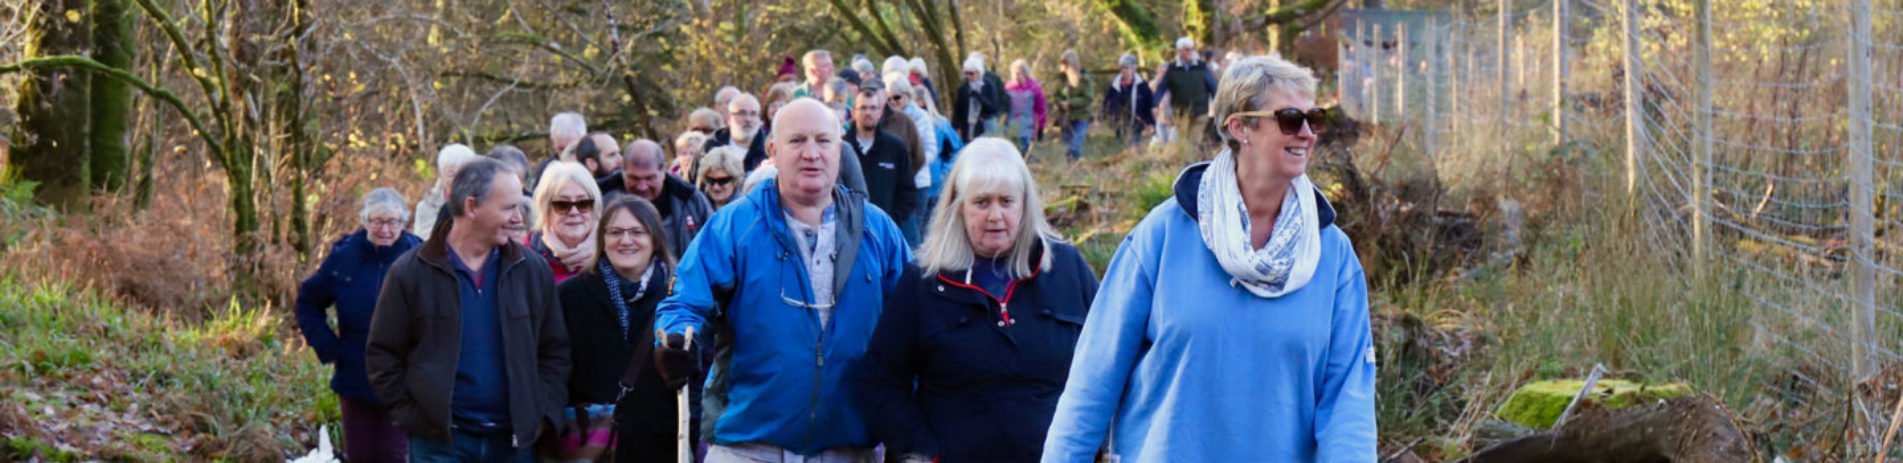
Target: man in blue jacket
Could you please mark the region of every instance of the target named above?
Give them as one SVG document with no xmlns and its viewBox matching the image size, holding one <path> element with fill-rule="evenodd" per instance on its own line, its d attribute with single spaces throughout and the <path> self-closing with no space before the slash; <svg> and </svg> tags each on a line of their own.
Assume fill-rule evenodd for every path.
<svg viewBox="0 0 1903 463">
<path fill-rule="evenodd" d="M 699 365 L 685 349 L 695 333 L 713 333 L 714 364 L 706 382 L 702 411 L 703 435 L 711 438 L 708 461 L 745 461 L 870 462 L 874 456 L 865 413 L 857 404 L 853 374 L 861 362 L 888 292 L 892 291 L 912 257 L 897 226 L 882 210 L 869 206 L 863 196 L 836 185 L 843 126 L 835 114 L 816 100 L 801 98 L 782 109 L 775 118 L 767 149 L 779 171 L 776 176 L 714 215 L 684 255 L 670 296 L 657 308 L 657 360 L 664 376 L 676 387 L 694 376 Z"/>
</svg>

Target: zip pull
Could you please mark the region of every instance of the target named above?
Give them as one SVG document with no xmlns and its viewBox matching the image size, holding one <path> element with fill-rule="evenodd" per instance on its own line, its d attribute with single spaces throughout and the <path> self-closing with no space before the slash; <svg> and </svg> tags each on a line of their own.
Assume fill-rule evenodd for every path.
<svg viewBox="0 0 1903 463">
<path fill-rule="evenodd" d="M 1008 302 L 1000 301 L 1000 311 L 1002 319 L 1002 325 L 1014 325 L 1015 321 L 1011 317 L 1008 310 Z"/>
</svg>

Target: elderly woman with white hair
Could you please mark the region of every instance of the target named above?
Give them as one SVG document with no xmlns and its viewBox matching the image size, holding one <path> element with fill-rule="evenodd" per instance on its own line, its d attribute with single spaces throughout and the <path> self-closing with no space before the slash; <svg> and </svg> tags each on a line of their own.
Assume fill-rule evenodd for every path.
<svg viewBox="0 0 1903 463">
<path fill-rule="evenodd" d="M 316 272 L 301 283 L 296 299 L 296 320 L 304 338 L 320 361 L 335 366 L 329 387 L 338 395 L 342 413 L 346 457 L 352 461 L 401 461 L 406 458 L 408 437 L 395 423 L 389 409 L 379 400 L 368 381 L 364 360 L 369 328 L 386 273 L 397 257 L 422 243 L 420 238 L 403 230 L 410 213 L 405 198 L 395 190 L 387 187 L 374 189 L 363 197 L 359 216 L 361 228 L 336 241 Z M 330 326 L 326 312 L 334 306 L 336 327 Z"/>
<path fill-rule="evenodd" d="M 1109 452 L 1136 461 L 1376 461 L 1375 368 L 1365 276 L 1348 236 L 1334 224 L 1336 212 L 1304 173 L 1327 117 L 1315 104 L 1316 79 L 1310 70 L 1277 58 L 1250 57 L 1231 64 L 1213 101 L 1213 116 L 1225 146 L 1212 161 L 1187 167 L 1174 183 L 1174 197 L 1154 208 L 1126 237 L 1109 264 L 1044 448 L 1044 462 L 1089 462 L 1109 437 Z"/>
<path fill-rule="evenodd" d="M 1006 100 L 1003 85 L 997 81 L 989 78 L 981 55 L 974 53 L 972 57 L 966 59 L 962 68 L 962 80 L 951 103 L 952 122 L 960 135 L 967 142 L 989 133 L 996 132 L 996 119 L 1005 106 Z"/>
<path fill-rule="evenodd" d="M 909 76 L 913 82 L 915 87 L 923 87 L 930 95 L 929 100 L 937 100 L 939 96 L 934 83 L 930 76 L 929 69 L 925 61 L 919 57 L 912 57 L 908 62 L 908 70 Z"/>
<path fill-rule="evenodd" d="M 1036 184 L 1018 151 L 1007 141 L 989 137 L 974 141 L 959 157 L 917 257 L 888 296 L 860 372 L 863 405 L 873 417 L 874 430 L 889 452 L 908 462 L 1036 462 L 1098 283 L 1079 250 L 1054 235 L 1046 221 Z"/>
<path fill-rule="evenodd" d="M 462 166 L 481 157 L 469 147 L 461 144 L 450 144 L 440 149 L 436 160 L 437 178 L 431 189 L 426 192 L 417 204 L 411 229 L 414 234 L 425 237 L 430 235 L 438 221 L 438 216 L 447 201 L 450 182 L 460 170 Z"/>
<path fill-rule="evenodd" d="M 530 248 L 545 259 L 553 272 L 557 284 L 593 265 L 597 254 L 595 237 L 598 217 L 596 205 L 601 203 L 602 194 L 594 178 L 583 165 L 562 160 L 550 165 L 538 183 L 531 201 L 532 214 L 538 221 L 530 238 Z"/>
</svg>

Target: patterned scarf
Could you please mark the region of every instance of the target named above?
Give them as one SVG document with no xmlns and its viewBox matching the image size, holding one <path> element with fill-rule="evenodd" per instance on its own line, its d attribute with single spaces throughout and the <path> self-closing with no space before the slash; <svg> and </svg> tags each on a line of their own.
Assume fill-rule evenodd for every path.
<svg viewBox="0 0 1903 463">
<path fill-rule="evenodd" d="M 1237 183 L 1236 165 L 1233 153 L 1226 149 L 1219 153 L 1201 179 L 1198 194 L 1198 223 L 1204 243 L 1210 249 L 1226 272 L 1232 276 L 1231 286 L 1240 285 L 1259 297 L 1274 299 L 1300 289 L 1311 279 L 1320 261 L 1319 227 L 1312 183 L 1305 174 L 1295 178 L 1285 196 L 1269 240 L 1262 249 L 1252 249 L 1249 215 Z"/>
<path fill-rule="evenodd" d="M 598 261 L 598 270 L 603 276 L 617 314 L 623 338 L 627 338 L 631 329 L 631 313 L 630 304 L 641 299 L 644 295 L 651 277 L 658 262 L 652 260 L 638 282 L 626 282 L 615 270 L 607 259 L 603 258 Z M 634 283 L 632 294 L 628 294 L 623 288 L 630 283 Z"/>
</svg>

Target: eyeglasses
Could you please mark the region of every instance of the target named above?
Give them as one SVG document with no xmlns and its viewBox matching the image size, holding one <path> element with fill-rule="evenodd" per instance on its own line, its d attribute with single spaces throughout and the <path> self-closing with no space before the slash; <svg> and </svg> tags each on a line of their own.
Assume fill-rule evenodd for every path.
<svg viewBox="0 0 1903 463">
<path fill-rule="evenodd" d="M 731 113 L 732 115 L 747 118 L 757 117 L 761 115 L 759 111 L 752 111 L 744 110 L 742 111 L 736 111 Z"/>
<path fill-rule="evenodd" d="M 689 130 L 702 133 L 710 135 L 716 132 L 716 130 L 710 127 L 694 127 Z"/>
<path fill-rule="evenodd" d="M 830 310 L 834 308 L 834 303 L 807 303 L 800 300 L 791 298 L 786 295 L 784 286 L 782 286 L 780 296 L 783 302 L 791 306 L 798 308 L 812 310 Z"/>
<path fill-rule="evenodd" d="M 594 199 L 582 199 L 573 201 L 561 200 L 554 200 L 550 202 L 552 211 L 559 213 L 571 213 L 577 211 L 585 213 L 592 211 L 595 203 Z"/>
<path fill-rule="evenodd" d="M 403 224 L 403 220 L 391 218 L 393 219 L 371 219 L 366 224 L 366 228 L 400 228 Z"/>
<path fill-rule="evenodd" d="M 729 185 L 735 178 L 730 176 L 726 177 L 720 177 L 718 178 L 709 176 L 704 178 L 703 181 L 708 186 L 719 186 L 723 187 Z"/>
<path fill-rule="evenodd" d="M 1293 108 L 1286 108 L 1274 111 L 1248 111 L 1231 114 L 1228 118 L 1273 116 L 1281 132 L 1285 135 L 1295 135 L 1300 132 L 1302 126 L 1305 122 L 1314 134 L 1324 133 L 1327 129 L 1327 111 L 1322 108 L 1316 108 L 1305 111 Z"/>
<path fill-rule="evenodd" d="M 606 236 L 611 239 L 631 238 L 635 237 L 646 236 L 648 235 L 647 229 L 636 227 L 629 228 L 611 228 L 606 231 Z"/>
</svg>

